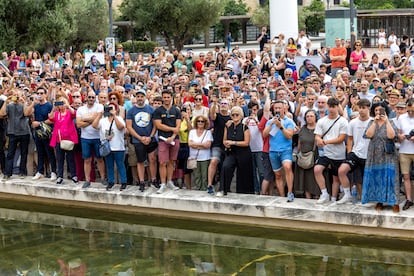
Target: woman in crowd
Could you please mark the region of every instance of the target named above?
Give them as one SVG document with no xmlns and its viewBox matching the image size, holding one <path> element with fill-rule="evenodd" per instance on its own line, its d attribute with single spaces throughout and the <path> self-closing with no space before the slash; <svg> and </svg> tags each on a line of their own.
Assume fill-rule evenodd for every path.
<svg viewBox="0 0 414 276">
<path fill-rule="evenodd" d="M 40 57 L 40 53 L 38 51 L 34 51 L 33 53 L 31 65 L 32 65 L 32 71 L 34 71 L 38 73 L 40 73 L 42 66 L 42 61 Z"/>
<path fill-rule="evenodd" d="M 226 126 L 224 129 L 223 144 L 225 148 L 225 158 L 222 166 L 220 186 L 217 196 L 221 197 L 229 192 L 231 183 L 235 169 L 237 168 L 236 185 L 236 193 L 254 193 L 253 180 L 253 174 L 251 164 L 252 157 L 249 145 L 250 139 L 250 132 L 247 126 L 241 123 L 244 115 L 242 108 L 238 106 L 234 106 L 231 110 L 231 124 Z"/>
<path fill-rule="evenodd" d="M 189 132 L 188 144 L 190 148 L 190 152 L 189 157 L 197 159 L 197 168 L 193 169 L 195 184 L 201 190 L 206 190 L 208 182 L 208 168 L 210 161 L 210 149 L 213 138 L 210 130 L 209 129 L 209 121 L 207 116 L 198 115 L 193 118 L 193 129 Z M 207 192 L 211 194 L 213 193 L 212 185 Z"/>
<path fill-rule="evenodd" d="M 190 103 L 182 104 L 181 111 L 181 115 L 182 119 L 179 134 L 180 146 L 177 158 L 176 168 L 175 170 L 174 177 L 176 180 L 178 186 L 181 187 L 184 182 L 186 189 L 191 190 L 191 170 L 187 169 L 187 161 L 189 154 L 189 144 L 188 146 L 189 133 L 192 128 L 191 120 L 192 114 L 192 109 Z"/>
<path fill-rule="evenodd" d="M 67 140 L 71 141 L 75 144 L 79 143 L 78 142 L 78 136 L 74 121 L 76 117 L 76 111 L 69 105 L 68 100 L 62 97 L 58 97 L 54 104 L 54 107 L 50 113 L 48 117 L 51 122 L 54 123 L 54 127 L 50 143 L 50 146 L 55 148 L 56 154 L 58 173 L 57 184 L 59 185 L 63 183 L 64 166 L 65 158 L 66 157 L 67 164 L 68 166 L 72 181 L 77 185 L 78 181 L 74 159 L 74 150 L 65 150 L 61 148 L 61 140 Z"/>
<path fill-rule="evenodd" d="M 121 93 L 120 93 L 116 91 L 113 91 L 108 94 L 108 99 L 110 103 L 112 103 L 116 104 L 119 108 L 119 110 L 118 115 L 121 116 L 125 121 L 126 112 L 124 106 L 124 99 Z"/>
<path fill-rule="evenodd" d="M 306 198 L 310 199 L 320 194 L 321 192 L 319 187 L 316 182 L 313 167 L 308 169 L 304 169 L 296 164 L 294 175 L 294 180 L 295 194 L 299 195 L 304 193 Z M 316 125 L 317 119 L 316 112 L 312 109 L 310 109 L 305 112 L 305 124 L 300 130 L 298 134 L 299 138 L 298 143 L 298 152 L 306 153 L 312 151 L 313 151 L 315 156 L 318 153 L 315 149 L 315 139 L 314 132 Z"/>
<path fill-rule="evenodd" d="M 371 139 L 368 148 L 368 153 L 366 161 L 363 180 L 362 199 L 362 204 L 373 201 L 378 202 L 375 207 L 377 211 L 382 210 L 384 204 L 393 206 L 393 212 L 399 212 L 398 198 L 399 194 L 399 182 L 398 155 L 395 147 L 394 140 L 397 136 L 397 129 L 393 122 L 388 119 L 390 111 L 385 102 L 373 103 L 369 114 L 374 119 L 369 123 L 365 133 L 366 138 Z"/>
<path fill-rule="evenodd" d="M 350 64 L 350 74 L 354 76 L 355 72 L 360 68 L 358 67 L 363 67 L 363 64 L 369 61 L 366 53 L 362 48 L 362 41 L 360 40 L 356 40 L 354 44 L 355 50 L 351 52 L 349 64 Z"/>
<path fill-rule="evenodd" d="M 194 107 L 192 111 L 192 115 L 193 119 L 194 120 L 196 116 L 201 115 L 208 117 L 209 113 L 209 108 L 203 105 L 203 96 L 201 91 L 197 91 L 195 96 L 194 99 L 194 103 L 195 103 Z"/>
<path fill-rule="evenodd" d="M 225 59 L 222 53 L 218 53 L 217 56 L 215 64 L 216 64 L 215 70 L 224 70 L 225 66 Z"/>
<path fill-rule="evenodd" d="M 125 143 L 124 139 L 125 131 L 125 122 L 119 114 L 119 109 L 117 104 L 112 102 L 107 106 L 105 106 L 104 112 L 99 114 L 94 120 L 92 124 L 93 127 L 100 130 L 101 141 L 108 140 L 110 145 L 111 152 L 105 157 L 105 161 L 108 179 L 107 178 L 108 184 L 106 188 L 107 190 L 111 190 L 114 185 L 115 179 L 114 170 L 114 163 L 116 163 L 121 182 L 121 191 L 126 189 L 127 181 L 126 169 L 124 161 L 125 151 Z"/>
</svg>

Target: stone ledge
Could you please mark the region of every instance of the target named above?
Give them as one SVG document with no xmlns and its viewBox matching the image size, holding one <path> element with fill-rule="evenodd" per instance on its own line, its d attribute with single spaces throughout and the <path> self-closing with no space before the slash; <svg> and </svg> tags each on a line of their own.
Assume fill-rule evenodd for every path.
<svg viewBox="0 0 414 276">
<path fill-rule="evenodd" d="M 297 199 L 291 203 L 286 203 L 286 198 L 229 193 L 228 196 L 220 198 L 208 195 L 205 191 L 196 191 L 182 190 L 176 191 L 168 190 L 163 194 L 156 194 L 155 188 L 149 188 L 144 192 L 140 192 L 137 186 L 130 186 L 124 191 L 119 191 L 119 185 L 115 185 L 112 191 L 106 191 L 104 186 L 99 183 L 93 183 L 89 189 L 82 189 L 80 184 L 76 185 L 72 183 L 58 186 L 52 182 L 45 180 L 33 181 L 28 177 L 24 179 L 13 178 L 9 180 L 0 182 L 1 195 L 6 197 L 49 202 L 64 205 L 76 204 L 91 208 L 116 210 L 120 212 L 127 211 L 157 214 L 167 216 L 195 219 L 219 221 L 229 223 L 239 223 L 257 226 L 293 228 L 322 231 L 343 232 L 364 235 L 368 234 L 412 239 L 414 231 L 414 208 L 395 214 L 389 208 L 378 213 L 374 208 L 374 204 L 317 205 L 315 200 Z M 69 179 L 64 182 L 69 183 Z"/>
</svg>

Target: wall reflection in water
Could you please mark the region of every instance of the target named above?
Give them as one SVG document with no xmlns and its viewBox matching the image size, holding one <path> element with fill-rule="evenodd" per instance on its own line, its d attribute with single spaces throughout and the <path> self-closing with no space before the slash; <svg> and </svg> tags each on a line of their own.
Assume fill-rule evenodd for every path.
<svg viewBox="0 0 414 276">
<path fill-rule="evenodd" d="M 0 208 L 0 275 L 158 275 L 344 275 L 414 275 L 414 252 L 351 246 L 331 245 L 241 236 L 143 225 L 73 217 L 60 215 L 13 210 Z"/>
</svg>

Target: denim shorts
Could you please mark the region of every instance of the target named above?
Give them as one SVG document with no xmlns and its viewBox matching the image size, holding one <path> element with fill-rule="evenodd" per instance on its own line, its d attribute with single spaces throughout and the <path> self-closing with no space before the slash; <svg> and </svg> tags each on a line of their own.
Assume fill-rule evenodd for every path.
<svg viewBox="0 0 414 276">
<path fill-rule="evenodd" d="M 92 157 L 92 151 L 94 152 L 94 156 L 97 158 L 101 158 L 100 154 L 99 153 L 100 139 L 89 139 L 81 138 L 82 154 L 82 158 L 85 159 Z"/>
<path fill-rule="evenodd" d="M 276 151 L 271 151 L 269 154 L 269 156 L 271 163 L 273 171 L 277 171 L 281 169 L 282 167 L 282 163 L 286 161 L 292 162 L 292 150 L 284 150 L 286 151 L 274 152 Z"/>
</svg>

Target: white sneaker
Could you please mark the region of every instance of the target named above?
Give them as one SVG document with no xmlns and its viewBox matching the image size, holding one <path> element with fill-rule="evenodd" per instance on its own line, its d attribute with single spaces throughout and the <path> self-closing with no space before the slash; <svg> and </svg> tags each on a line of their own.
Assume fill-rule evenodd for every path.
<svg viewBox="0 0 414 276">
<path fill-rule="evenodd" d="M 224 195 L 222 191 L 220 191 L 216 193 L 216 196 L 219 197 L 223 197 Z"/>
<path fill-rule="evenodd" d="M 168 181 L 167 183 L 167 187 L 173 190 L 179 190 L 179 187 L 175 186 L 173 182 L 172 181 Z"/>
<path fill-rule="evenodd" d="M 50 180 L 52 181 L 56 181 L 57 180 L 57 176 L 55 172 L 52 172 L 51 175 Z"/>
<path fill-rule="evenodd" d="M 43 174 L 42 174 L 38 172 L 37 172 L 33 178 L 32 176 L 32 180 L 36 180 L 40 179 L 44 177 Z"/>
<path fill-rule="evenodd" d="M 337 201 L 336 204 L 344 204 L 348 202 L 351 202 L 352 201 L 352 197 L 349 193 L 348 195 L 346 194 L 345 193 L 341 200 Z"/>
<path fill-rule="evenodd" d="M 329 202 L 330 199 L 329 194 L 322 194 L 319 199 L 318 199 L 316 203 L 318 204 L 322 204 L 328 202 Z"/>
<path fill-rule="evenodd" d="M 160 188 L 158 189 L 156 193 L 159 194 L 161 194 L 165 192 L 167 188 L 165 184 L 161 184 Z"/>
</svg>

